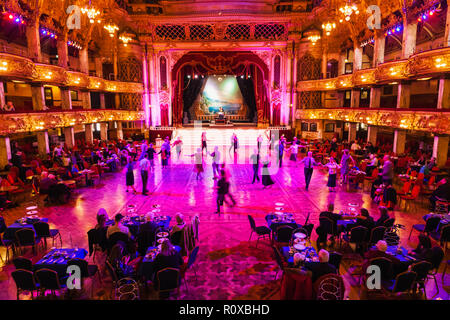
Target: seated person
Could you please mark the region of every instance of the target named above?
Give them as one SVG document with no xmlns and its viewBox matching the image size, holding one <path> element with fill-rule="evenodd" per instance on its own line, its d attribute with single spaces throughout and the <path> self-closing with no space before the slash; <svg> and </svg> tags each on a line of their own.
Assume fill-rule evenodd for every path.
<svg viewBox="0 0 450 320">
<path fill-rule="evenodd" d="M 370 231 L 375 227 L 375 223 L 373 218 L 370 215 L 368 210 L 364 208 L 361 208 L 360 213 L 360 215 L 356 217 L 356 223 L 347 226 L 347 230 L 351 230 L 353 228 L 358 226 L 362 226 L 368 229 L 368 234 L 367 239 L 369 239 L 370 235 Z"/>
<path fill-rule="evenodd" d="M 390 210 L 392 211 L 397 202 L 397 193 L 396 191 L 391 184 L 388 184 L 383 190 L 383 195 L 381 200 L 380 203 L 381 206 L 385 206 Z"/>
<path fill-rule="evenodd" d="M 173 246 L 167 238 L 161 245 L 161 250 L 159 254 L 155 258 L 153 262 L 154 280 L 156 286 L 157 278 L 156 279 L 157 272 L 166 268 L 174 268 L 178 269 L 182 266 L 183 262 L 182 258 L 180 254 Z"/>
<path fill-rule="evenodd" d="M 57 181 L 54 175 L 52 174 L 47 174 L 49 173 L 45 171 L 41 173 L 41 180 L 39 184 L 40 187 L 39 192 L 42 194 L 48 194 L 51 187 L 57 184 Z"/>
<path fill-rule="evenodd" d="M 342 219 L 341 215 L 334 213 L 333 214 L 334 209 L 334 205 L 333 203 L 329 203 L 326 211 L 320 213 L 319 218 L 324 217 L 326 217 L 332 220 L 333 222 L 333 230 L 334 230 L 336 234 L 338 234 L 342 232 L 342 227 L 337 225 L 337 221 L 341 219 Z"/>
<path fill-rule="evenodd" d="M 378 175 L 378 176 L 374 181 L 372 184 L 371 189 L 371 197 L 373 200 L 378 196 L 377 191 L 383 183 L 383 180 L 381 175 Z"/>
<path fill-rule="evenodd" d="M 140 226 L 139 231 L 137 238 L 138 251 L 140 255 L 145 255 L 148 248 L 148 247 L 152 246 L 155 240 L 155 233 L 158 228 L 158 226 L 154 221 L 153 223 L 154 218 L 153 213 L 151 213 L 145 216 L 146 222 Z"/>
<path fill-rule="evenodd" d="M 386 252 L 388 246 L 387 245 L 386 241 L 382 240 L 379 240 L 373 249 L 372 248 L 363 255 L 365 259 L 362 265 L 362 269 L 364 273 L 366 273 L 366 269 L 370 264 L 370 260 L 376 258 L 381 257 L 386 258 L 392 262 L 393 264 L 394 272 L 394 277 L 398 272 L 395 271 L 398 270 L 398 267 L 401 266 L 401 261 L 399 260 L 395 257 L 387 253 Z"/>
<path fill-rule="evenodd" d="M 115 215 L 114 221 L 114 225 L 108 227 L 107 232 L 107 238 L 109 239 L 113 233 L 120 232 L 128 235 L 129 238 L 131 238 L 131 234 L 127 226 L 122 225 L 121 220 L 125 217 L 121 214 L 119 213 Z"/>
<path fill-rule="evenodd" d="M 336 274 L 336 270 L 335 266 L 331 265 L 329 262 L 329 254 L 327 250 L 321 249 L 318 254 L 319 258 L 319 262 L 305 262 L 305 268 L 311 271 L 312 273 L 312 281 L 313 283 L 322 276 L 328 274 Z"/>
<path fill-rule="evenodd" d="M 3 110 L 8 112 L 12 112 L 15 111 L 15 108 L 12 102 L 10 101 L 9 100 L 5 106 L 4 106 Z"/>
<path fill-rule="evenodd" d="M 433 212 L 435 209 L 437 200 L 444 201 L 450 201 L 450 180 L 448 177 L 447 179 L 443 179 L 439 182 L 437 187 L 435 191 L 433 192 L 431 197 L 429 198 L 431 209 Z"/>
<path fill-rule="evenodd" d="M 182 231 L 186 224 L 185 224 L 183 215 L 180 213 L 178 213 L 175 215 L 176 225 L 174 225 L 170 231 L 170 236 L 172 236 L 175 232 Z"/>
<path fill-rule="evenodd" d="M 380 213 L 380 218 L 375 222 L 375 226 L 384 226 L 384 224 L 387 220 L 391 218 L 388 213 L 388 209 L 386 207 L 382 206 L 381 206 L 378 208 Z"/>
<path fill-rule="evenodd" d="M 105 215 L 100 211 L 106 209 L 100 209 L 97 215 L 97 223 L 95 227 L 95 228 L 98 232 L 99 238 L 99 244 L 102 249 L 102 250 L 106 250 L 107 246 L 107 231 L 108 227 L 106 226 L 106 222 L 108 219 L 107 215 Z"/>
</svg>

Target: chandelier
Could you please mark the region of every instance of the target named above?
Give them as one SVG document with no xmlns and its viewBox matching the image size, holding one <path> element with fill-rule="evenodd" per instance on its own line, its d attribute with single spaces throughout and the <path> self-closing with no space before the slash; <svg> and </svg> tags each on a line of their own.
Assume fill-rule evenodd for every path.
<svg viewBox="0 0 450 320">
<path fill-rule="evenodd" d="M 336 24 L 335 23 L 331 23 L 329 22 L 327 23 L 322 25 L 322 29 L 325 30 L 327 36 L 329 36 L 332 30 L 336 28 Z"/>
<path fill-rule="evenodd" d="M 308 37 L 308 40 L 311 41 L 311 42 L 314 46 L 318 40 L 321 39 L 320 35 L 312 35 Z"/>
<path fill-rule="evenodd" d="M 109 24 L 104 26 L 104 27 L 109 33 L 110 37 L 114 37 L 115 31 L 120 29 L 118 27 L 118 26 L 112 23 Z"/>
<path fill-rule="evenodd" d="M 91 24 L 95 22 L 95 18 L 100 14 L 100 11 L 96 9 L 91 5 L 91 1 L 89 1 L 89 6 L 87 6 L 83 8 L 81 8 L 82 13 L 87 15 Z M 99 20 L 96 22 L 100 22 Z"/>
<path fill-rule="evenodd" d="M 359 11 L 356 5 L 347 5 L 347 4 L 343 7 L 339 8 L 339 10 L 345 17 L 345 21 L 349 21 L 352 14 L 355 13 L 357 16 L 359 13 Z M 343 19 L 340 19 L 340 22 L 343 22 Z"/>
<path fill-rule="evenodd" d="M 123 42 L 124 47 L 127 47 L 128 41 L 129 43 L 132 39 L 133 38 L 123 35 L 118 38 Z"/>
</svg>

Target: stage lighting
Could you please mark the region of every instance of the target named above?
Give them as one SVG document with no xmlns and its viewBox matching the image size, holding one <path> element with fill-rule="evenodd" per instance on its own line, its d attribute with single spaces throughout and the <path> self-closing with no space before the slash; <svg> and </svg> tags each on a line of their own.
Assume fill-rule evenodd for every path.
<svg viewBox="0 0 450 320">
<path fill-rule="evenodd" d="M 190 79 L 192 77 L 189 75 L 187 75 L 187 78 Z"/>
<path fill-rule="evenodd" d="M 244 77 L 244 75 L 241 75 L 241 79 L 245 78 Z"/>
<path fill-rule="evenodd" d="M 194 78 L 197 79 L 198 77 L 198 75 L 195 75 Z"/>
</svg>

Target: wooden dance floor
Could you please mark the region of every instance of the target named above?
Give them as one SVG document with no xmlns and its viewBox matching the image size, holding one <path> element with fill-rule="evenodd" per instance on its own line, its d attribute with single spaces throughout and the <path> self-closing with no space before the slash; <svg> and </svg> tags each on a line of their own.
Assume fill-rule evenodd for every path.
<svg viewBox="0 0 450 320">
<path fill-rule="evenodd" d="M 51 227 L 59 229 L 65 246 L 78 246 L 88 249 L 86 232 L 95 226 L 97 209 L 105 208 L 111 218 L 128 204 L 136 204 L 139 213 L 147 213 L 155 203 L 161 205 L 161 212 L 173 216 L 180 211 L 187 219 L 199 214 L 200 251 L 196 262 L 198 282 L 190 270 L 187 275 L 189 291 L 182 285 L 180 299 L 279 299 L 280 280 L 274 280 L 278 268 L 272 256 L 272 250 L 267 240 L 261 240 L 255 250 L 256 238 L 249 243 L 250 228 L 247 215 L 255 217 L 257 225 L 266 225 L 264 216 L 273 211 L 277 202 L 284 202 L 286 212 L 293 212 L 297 223 L 303 224 L 307 216 L 311 212 L 310 221 L 317 226 L 319 213 L 325 210 L 328 203 L 333 202 L 337 211 L 351 203 L 367 208 L 376 220 L 379 216 L 376 203 L 372 203 L 369 192 L 349 192 L 341 186 L 336 193 L 330 193 L 326 187 L 327 175 L 322 169 L 315 169 L 309 191 L 305 191 L 304 184 L 303 167 L 284 158 L 284 166 L 273 177 L 275 184 L 269 189 L 263 190 L 261 183 L 252 184 L 252 169 L 250 164 L 233 164 L 233 159 L 227 154 L 231 175 L 232 193 L 238 204 L 233 208 L 225 207 L 220 216 L 214 213 L 216 209 L 214 183 L 211 165 L 206 164 L 203 178 L 197 181 L 191 158 L 182 154 L 181 161 L 177 162 L 175 153 L 174 158 L 167 169 L 161 169 L 159 160 L 155 160 L 157 170 L 149 175 L 149 196 L 143 196 L 139 172 L 135 169 L 137 195 L 125 192 L 125 172 L 109 173 L 103 175 L 99 186 L 77 189 L 68 205 L 46 207 L 40 197 L 41 216 L 49 219 Z M 422 216 L 427 213 L 428 199 L 422 204 L 418 203 L 416 213 L 413 207 L 409 212 L 395 211 L 396 222 L 405 225 L 406 229 L 401 231 L 402 245 L 414 249 L 417 243 L 417 233 L 413 233 L 411 240 L 407 240 L 412 224 L 423 223 Z M 0 299 L 16 299 L 16 290 L 14 282 L 9 275 L 14 267 L 10 264 L 3 267 L 0 273 Z M 353 299 L 360 299 L 359 287 L 347 271 L 354 260 L 344 260 L 339 271 L 344 277 L 346 285 L 346 295 Z M 448 299 L 449 281 L 443 286 L 440 274 L 438 274 L 439 294 L 435 295 L 436 291 L 434 281 L 427 281 L 427 297 Z M 109 299 L 110 280 L 104 273 L 103 286 L 95 282 L 94 299 Z M 25 215 L 23 206 L 7 210 L 4 215 L 7 226 Z M 34 263 L 44 254 L 42 250 L 33 259 Z M 313 230 L 314 245 L 318 234 Z M 150 291 L 147 298 L 155 298 Z M 4 258 L 5 252 L 2 247 L 1 252 Z"/>
</svg>

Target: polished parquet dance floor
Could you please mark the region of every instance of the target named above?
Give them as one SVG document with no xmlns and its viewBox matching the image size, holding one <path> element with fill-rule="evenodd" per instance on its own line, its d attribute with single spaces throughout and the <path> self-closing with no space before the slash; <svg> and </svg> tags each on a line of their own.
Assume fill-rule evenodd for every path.
<svg viewBox="0 0 450 320">
<path fill-rule="evenodd" d="M 310 221 L 318 226 L 318 213 L 324 210 L 329 202 L 333 202 L 337 211 L 355 202 L 368 209 L 374 218 L 378 218 L 377 205 L 371 201 L 370 194 L 366 192 L 349 192 L 343 186 L 335 193 L 330 193 L 326 187 L 327 175 L 323 169 L 315 169 L 309 192 L 304 189 L 303 166 L 297 166 L 286 157 L 284 165 L 273 177 L 275 184 L 269 189 L 263 189 L 260 183 L 251 184 L 252 169 L 250 164 L 233 164 L 227 165 L 231 173 L 232 193 L 238 204 L 233 208 L 226 207 L 221 216 L 215 214 L 215 193 L 211 164 L 206 164 L 203 178 L 197 181 L 190 158 L 182 155 L 180 162 L 174 159 L 169 168 L 162 169 L 158 160 L 155 171 L 149 175 L 149 197 L 125 192 L 125 172 L 103 174 L 100 185 L 78 189 L 68 205 L 44 207 L 42 198 L 39 199 L 41 217 L 48 217 L 51 227 L 60 229 L 64 246 L 75 246 L 88 248 L 86 232 L 95 225 L 97 209 L 105 208 L 111 218 L 129 203 L 137 205 L 138 213 L 147 213 L 153 204 L 159 204 L 163 213 L 173 216 L 179 211 L 188 218 L 198 214 L 200 218 L 200 252 L 196 262 L 197 280 L 191 270 L 187 273 L 188 290 L 182 285 L 180 299 L 278 299 L 280 280 L 274 278 L 278 268 L 272 257 L 272 251 L 268 240 L 262 240 L 255 249 L 256 240 L 248 242 L 250 230 L 247 214 L 251 214 L 259 225 L 265 224 L 264 216 L 273 211 L 276 202 L 284 202 L 286 211 L 293 212 L 298 223 L 303 223 L 310 211 Z M 407 241 L 412 224 L 423 223 L 422 216 L 426 213 L 427 199 L 423 204 L 419 203 L 407 212 L 395 210 L 396 223 L 404 224 L 407 228 L 401 231 L 402 245 L 413 249 L 417 244 L 417 232 Z M 2 266 L 0 274 L 0 299 L 16 299 L 16 290 L 14 282 L 10 277 L 13 265 Z M 356 261 L 352 258 L 343 260 L 340 271 L 344 276 L 346 287 L 346 296 L 352 299 L 361 299 L 360 289 L 354 278 L 348 272 L 349 266 Z M 450 276 L 444 283 L 441 276 L 443 265 L 438 276 L 439 290 L 438 295 L 433 280 L 427 282 L 427 295 L 429 299 L 449 299 Z M 94 280 L 94 299 L 109 299 L 111 281 L 104 271 L 102 284 Z M 23 206 L 7 210 L 4 215 L 7 226 L 25 214 Z M 136 188 L 141 191 L 140 174 L 135 170 Z M 141 294 L 142 298 L 155 298 L 150 289 Z M 41 250 L 32 260 L 36 261 L 45 253 Z M 318 237 L 313 230 L 313 240 Z M 5 256 L 3 248 L 0 253 Z"/>
</svg>

